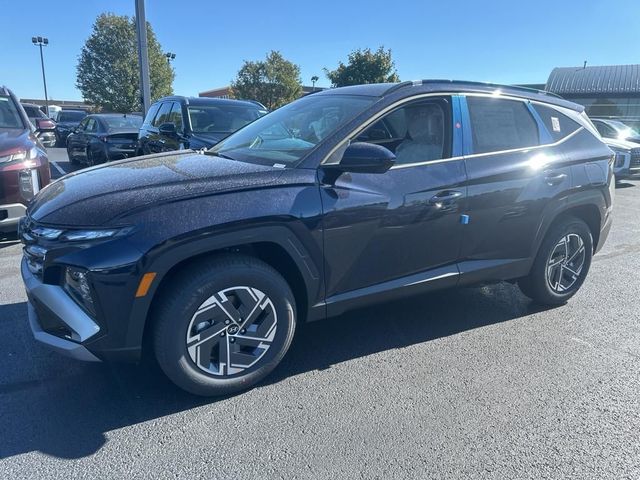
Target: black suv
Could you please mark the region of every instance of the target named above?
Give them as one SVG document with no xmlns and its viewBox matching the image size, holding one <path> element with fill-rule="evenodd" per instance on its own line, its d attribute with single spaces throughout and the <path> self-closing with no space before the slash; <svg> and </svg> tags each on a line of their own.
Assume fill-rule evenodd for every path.
<svg viewBox="0 0 640 480">
<path fill-rule="evenodd" d="M 224 394 L 252 386 L 275 368 L 288 350 L 297 324 L 337 315 L 349 309 L 443 288 L 504 280 L 517 281 L 524 293 L 539 303 L 558 305 L 572 297 L 585 281 L 593 254 L 603 246 L 612 222 L 613 157 L 580 106 L 538 91 L 465 82 L 426 81 L 338 88 L 307 96 L 264 116 L 203 153 L 173 152 L 116 162 L 65 176 L 37 195 L 20 227 L 24 250 L 22 272 L 28 295 L 29 319 L 37 340 L 84 360 L 139 360 L 143 345 L 150 347 L 165 373 L 180 387 L 200 395 Z"/>
<path fill-rule="evenodd" d="M 265 107 L 258 102 L 250 101 L 210 98 L 173 96 L 163 98 L 152 104 L 139 131 L 138 144 L 138 151 L 139 155 L 175 150 L 188 149 L 197 150 L 210 148 L 225 137 L 251 122 L 267 113 Z"/>
</svg>

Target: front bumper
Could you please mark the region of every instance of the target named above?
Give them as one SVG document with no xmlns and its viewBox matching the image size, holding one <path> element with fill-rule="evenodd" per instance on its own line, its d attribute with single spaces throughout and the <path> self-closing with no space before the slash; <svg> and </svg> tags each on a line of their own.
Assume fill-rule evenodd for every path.
<svg viewBox="0 0 640 480">
<path fill-rule="evenodd" d="M 16 203 L 14 204 L 0 205 L 0 232 L 6 233 L 9 232 L 16 232 L 19 221 L 19 219 L 26 214 L 26 207 L 22 204 Z"/>
<path fill-rule="evenodd" d="M 81 343 L 96 335 L 100 331 L 100 327 L 76 304 L 60 286 L 44 284 L 30 272 L 27 266 L 27 262 L 23 258 L 21 266 L 21 272 L 28 298 L 28 312 L 29 322 L 35 339 L 56 351 L 77 359 L 87 361 L 101 361 Z"/>
</svg>

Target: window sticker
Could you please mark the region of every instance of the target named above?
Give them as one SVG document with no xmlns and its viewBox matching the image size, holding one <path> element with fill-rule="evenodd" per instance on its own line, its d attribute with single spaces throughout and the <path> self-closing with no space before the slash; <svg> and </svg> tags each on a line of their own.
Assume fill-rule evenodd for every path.
<svg viewBox="0 0 640 480">
<path fill-rule="evenodd" d="M 556 132 L 560 132 L 561 130 L 559 121 L 558 117 L 554 117 L 552 116 L 551 118 L 553 131 Z"/>
</svg>

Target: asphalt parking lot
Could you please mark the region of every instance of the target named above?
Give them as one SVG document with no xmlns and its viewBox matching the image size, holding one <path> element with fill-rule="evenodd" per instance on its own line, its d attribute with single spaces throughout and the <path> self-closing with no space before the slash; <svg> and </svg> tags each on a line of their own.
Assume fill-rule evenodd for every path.
<svg viewBox="0 0 640 480">
<path fill-rule="evenodd" d="M 616 222 L 605 248 L 596 256 L 584 287 L 565 307 L 539 309 L 510 284 L 460 289 L 364 310 L 301 328 L 283 364 L 266 382 L 249 392 L 217 400 L 196 398 L 178 390 L 153 367 L 77 363 L 35 344 L 27 324 L 25 297 L 19 273 L 20 246 L 12 237 L 0 240 L 0 478 L 332 478 L 578 478 L 640 478 L 640 310 L 637 297 L 640 285 L 640 182 L 626 182 L 617 189 Z M 71 169 L 63 150 L 51 149 L 53 177 Z"/>
</svg>

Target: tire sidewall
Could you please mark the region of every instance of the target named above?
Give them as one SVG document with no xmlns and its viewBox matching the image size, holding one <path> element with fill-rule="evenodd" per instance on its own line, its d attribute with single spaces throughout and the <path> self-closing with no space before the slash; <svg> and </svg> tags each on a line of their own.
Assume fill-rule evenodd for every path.
<svg viewBox="0 0 640 480">
<path fill-rule="evenodd" d="M 221 271 L 213 270 L 198 277 L 198 283 L 182 301 L 174 304 L 164 319 L 158 326 L 160 330 L 159 342 L 155 346 L 160 365 L 170 379 L 187 391 L 201 395 L 222 395 L 244 389 L 258 382 L 272 371 L 281 361 L 289 347 L 295 331 L 296 315 L 293 296 L 287 284 L 277 276 L 273 278 L 264 272 L 245 266 L 235 266 Z M 187 329 L 195 312 L 206 299 L 222 290 L 240 286 L 256 288 L 266 294 L 272 301 L 277 317 L 277 328 L 274 340 L 265 355 L 245 373 L 238 374 L 230 378 L 223 378 L 208 374 L 199 368 L 191 359 L 187 351 L 186 341 Z M 175 319 L 171 322 L 166 321 L 167 317 Z"/>
</svg>

